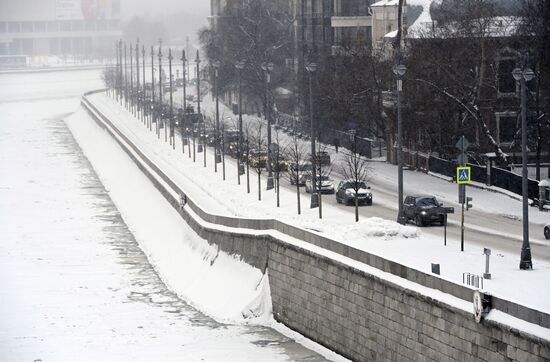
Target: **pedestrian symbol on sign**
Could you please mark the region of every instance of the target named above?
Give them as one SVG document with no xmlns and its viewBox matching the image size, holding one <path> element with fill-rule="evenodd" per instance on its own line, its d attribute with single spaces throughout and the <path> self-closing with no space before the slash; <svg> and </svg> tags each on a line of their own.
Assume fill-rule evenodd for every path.
<svg viewBox="0 0 550 362">
<path fill-rule="evenodd" d="M 471 168 L 469 167 L 457 167 L 457 184 L 470 184 L 471 180 Z"/>
</svg>

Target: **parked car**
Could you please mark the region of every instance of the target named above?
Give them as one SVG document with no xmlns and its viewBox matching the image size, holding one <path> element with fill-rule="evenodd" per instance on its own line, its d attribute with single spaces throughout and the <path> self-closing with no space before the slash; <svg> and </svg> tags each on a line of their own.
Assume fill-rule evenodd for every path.
<svg viewBox="0 0 550 362">
<path fill-rule="evenodd" d="M 359 204 L 372 205 L 373 199 L 372 193 L 369 186 L 367 186 L 365 182 L 359 182 L 358 186 L 355 181 L 349 180 L 344 180 L 339 183 L 336 193 L 336 199 L 337 203 L 351 204 L 355 204 L 355 190 L 357 185 L 358 194 L 358 200 Z"/>
<path fill-rule="evenodd" d="M 311 163 L 307 163 L 301 164 L 291 163 L 288 168 L 289 172 L 289 177 L 291 185 L 296 185 L 297 182 L 300 186 L 305 185 L 307 176 L 311 174 L 312 168 Z"/>
<path fill-rule="evenodd" d="M 259 152 L 255 150 L 251 150 L 250 153 L 249 157 L 249 161 L 250 167 L 255 168 L 265 168 L 267 164 L 267 152 L 263 151 Z"/>
<path fill-rule="evenodd" d="M 331 179 L 327 176 L 317 175 L 317 180 L 316 178 L 318 191 L 321 193 L 333 194 L 335 192 L 334 183 L 332 179 Z M 306 178 L 305 185 L 305 190 L 307 193 L 311 193 L 313 189 L 312 179 L 311 174 Z"/>
<path fill-rule="evenodd" d="M 277 160 L 273 159 L 277 156 L 274 155 L 272 161 L 272 171 L 275 172 L 283 172 L 288 170 L 288 164 L 289 164 L 288 160 L 287 160 L 283 158 L 279 155 L 279 159 Z"/>
<path fill-rule="evenodd" d="M 547 240 L 550 240 L 550 224 L 549 224 L 544 227 L 544 235 Z"/>
<path fill-rule="evenodd" d="M 435 222 L 439 222 L 442 226 L 445 222 L 445 213 L 441 203 L 433 196 L 407 196 L 404 201 L 403 208 L 404 215 L 406 219 L 414 222 L 418 226 L 424 226 L 433 224 Z"/>
</svg>

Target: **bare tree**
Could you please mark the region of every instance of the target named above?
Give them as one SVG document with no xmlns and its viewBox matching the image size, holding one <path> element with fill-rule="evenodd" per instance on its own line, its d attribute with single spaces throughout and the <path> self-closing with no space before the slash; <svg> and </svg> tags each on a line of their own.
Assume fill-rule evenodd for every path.
<svg viewBox="0 0 550 362">
<path fill-rule="evenodd" d="M 342 166 L 342 173 L 345 179 L 351 181 L 354 193 L 355 215 L 355 221 L 359 222 L 359 192 L 367 178 L 369 167 L 366 157 L 361 156 L 361 151 L 358 142 L 358 137 L 353 133 L 353 138 L 350 144 L 350 149 L 347 153 L 344 159 L 344 163 Z"/>
<path fill-rule="evenodd" d="M 261 175 L 265 167 L 266 167 L 267 159 L 265 148 L 266 148 L 266 142 L 265 138 L 262 134 L 262 129 L 263 125 L 260 123 L 258 123 L 258 127 L 255 134 L 253 134 L 252 138 L 254 149 L 249 151 L 250 154 L 248 158 L 249 158 L 250 166 L 255 170 L 257 174 L 258 184 L 258 200 L 261 200 Z"/>
<path fill-rule="evenodd" d="M 493 0 L 444 0 L 432 6 L 432 16 L 438 25 L 430 29 L 418 30 L 409 39 L 407 64 L 410 65 L 407 77 L 414 82 L 405 82 L 408 106 L 416 111 L 409 115 L 408 138 L 414 141 L 422 136 L 438 144 L 439 147 L 451 145 L 456 138 L 457 133 L 469 133 L 477 138 L 484 138 L 485 142 L 493 148 L 498 158 L 503 162 L 507 160 L 507 154 L 502 150 L 493 130 L 489 126 L 483 112 L 487 107 L 487 97 L 497 89 L 497 76 L 491 73 L 490 60 L 500 48 L 495 40 L 507 33 L 509 29 L 500 29 L 496 27 L 494 17 L 497 13 L 497 3 Z M 442 120 L 455 120 L 447 127 L 441 128 Z M 441 130 L 439 135 L 433 134 L 436 129 Z"/>
<path fill-rule="evenodd" d="M 297 213 L 301 214 L 300 186 L 300 175 L 303 170 L 306 163 L 304 159 L 307 152 L 307 147 L 299 140 L 294 133 L 292 140 L 285 150 L 285 156 L 289 161 L 289 166 L 287 170 L 287 177 L 292 185 L 296 185 L 297 207 Z"/>
<path fill-rule="evenodd" d="M 277 194 L 276 199 L 277 207 L 280 207 L 280 183 L 281 173 L 288 170 L 288 163 L 285 157 L 286 153 L 287 145 L 281 143 L 280 132 L 280 128 L 275 126 L 274 133 L 274 142 L 277 146 L 272 155 L 272 163 L 271 168 L 275 175 L 275 189 Z"/>
</svg>

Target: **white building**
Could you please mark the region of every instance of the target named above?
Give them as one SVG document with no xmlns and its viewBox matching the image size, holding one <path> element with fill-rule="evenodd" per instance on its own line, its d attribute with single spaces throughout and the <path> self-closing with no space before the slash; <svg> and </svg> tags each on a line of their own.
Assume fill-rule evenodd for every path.
<svg viewBox="0 0 550 362">
<path fill-rule="evenodd" d="M 66 54 L 88 56 L 100 56 L 112 53 L 116 39 L 120 38 L 120 0 L 1 0 L 0 5 L 0 55 L 61 55 Z"/>
</svg>

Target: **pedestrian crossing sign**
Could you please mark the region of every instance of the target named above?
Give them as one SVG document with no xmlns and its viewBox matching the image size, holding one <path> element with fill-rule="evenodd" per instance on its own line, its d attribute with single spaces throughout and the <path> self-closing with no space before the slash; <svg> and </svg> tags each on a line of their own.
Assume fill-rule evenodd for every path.
<svg viewBox="0 0 550 362">
<path fill-rule="evenodd" d="M 471 182 L 471 167 L 465 166 L 463 167 L 457 167 L 457 184 L 470 184 Z"/>
</svg>

